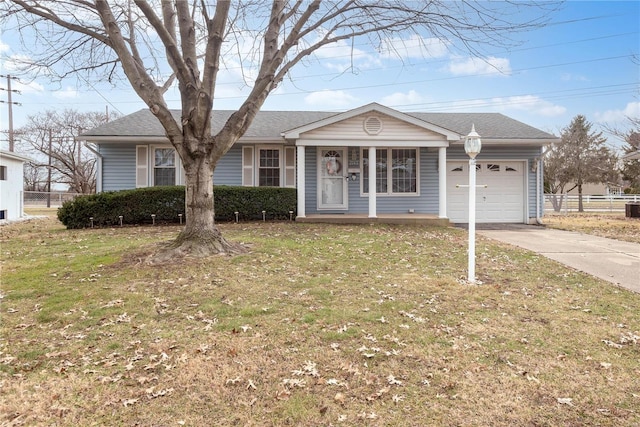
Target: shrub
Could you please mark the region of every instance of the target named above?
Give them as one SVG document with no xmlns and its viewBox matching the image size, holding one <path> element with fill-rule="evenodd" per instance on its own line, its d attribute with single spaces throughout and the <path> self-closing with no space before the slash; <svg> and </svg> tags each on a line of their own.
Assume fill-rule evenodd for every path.
<svg viewBox="0 0 640 427">
<path fill-rule="evenodd" d="M 238 212 L 238 216 L 240 220 L 262 220 L 262 211 L 264 210 L 267 219 L 289 219 L 289 210 L 295 213 L 297 202 L 297 194 L 296 189 L 291 188 L 269 187 L 247 187 L 225 186 L 218 186 L 214 188 L 215 219 L 223 221 L 231 221 L 235 220 L 235 212 Z"/>
<path fill-rule="evenodd" d="M 123 224 L 139 224 L 152 223 L 152 214 L 156 215 L 155 219 L 156 223 L 179 223 L 179 214 L 185 214 L 185 186 L 161 186 L 101 193 L 78 197 L 73 200 L 65 202 L 58 211 L 58 219 L 69 229 L 85 228 L 91 226 L 91 217 L 95 226 L 111 226 L 120 224 L 119 216 L 123 216 Z M 289 219 L 289 211 L 295 211 L 296 203 L 296 190 L 291 188 L 217 186 L 214 190 L 215 216 L 216 221 L 233 221 L 237 210 L 239 220 L 251 220 L 262 219 L 262 211 L 265 210 L 267 219 Z"/>
</svg>

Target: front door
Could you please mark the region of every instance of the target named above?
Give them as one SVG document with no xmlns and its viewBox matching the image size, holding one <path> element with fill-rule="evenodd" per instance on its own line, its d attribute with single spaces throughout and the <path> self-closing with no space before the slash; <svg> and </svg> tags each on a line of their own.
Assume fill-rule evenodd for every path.
<svg viewBox="0 0 640 427">
<path fill-rule="evenodd" d="M 346 210 L 348 206 L 346 171 L 345 149 L 321 149 L 319 152 L 318 177 L 318 209 L 335 209 Z"/>
</svg>

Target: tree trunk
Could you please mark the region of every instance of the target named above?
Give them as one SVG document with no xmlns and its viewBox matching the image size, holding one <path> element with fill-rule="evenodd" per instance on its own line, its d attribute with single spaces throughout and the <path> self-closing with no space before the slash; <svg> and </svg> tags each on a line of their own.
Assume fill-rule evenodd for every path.
<svg viewBox="0 0 640 427">
<path fill-rule="evenodd" d="M 558 199 L 558 194 L 553 194 L 551 198 L 551 202 L 554 210 L 556 212 L 560 212 L 562 207 L 563 200 L 563 196 L 562 193 Z"/>
<path fill-rule="evenodd" d="M 246 248 L 240 244 L 228 241 L 223 237 L 214 220 L 213 171 L 210 161 L 203 155 L 184 163 L 186 179 L 185 202 L 186 225 L 177 238 L 150 259 L 151 263 L 165 262 L 176 259 L 180 259 L 186 256 L 204 257 L 219 254 L 237 254 L 246 252 Z"/>
<path fill-rule="evenodd" d="M 583 198 L 582 187 L 582 183 L 578 184 L 578 212 L 584 212 L 583 203 Z"/>
</svg>

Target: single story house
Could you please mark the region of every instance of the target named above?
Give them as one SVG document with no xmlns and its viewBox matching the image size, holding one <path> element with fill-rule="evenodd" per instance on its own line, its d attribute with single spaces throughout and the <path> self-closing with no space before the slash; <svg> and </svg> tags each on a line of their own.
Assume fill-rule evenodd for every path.
<svg viewBox="0 0 640 427">
<path fill-rule="evenodd" d="M 344 112 L 284 111 L 260 111 L 246 133 L 219 162 L 214 173 L 214 185 L 297 187 L 297 220 L 303 221 L 332 216 L 376 218 L 380 215 L 420 215 L 449 220 L 456 223 L 468 223 L 468 157 L 464 150 L 464 139 L 474 125 L 482 140 L 482 149 L 477 158 L 477 222 L 533 223 L 543 215 L 542 156 L 544 146 L 558 140 L 555 136 L 498 113 L 406 113 L 373 103 Z M 81 139 L 97 144 L 98 164 L 97 190 L 107 191 L 159 185 L 184 184 L 184 178 L 181 163 L 158 120 L 146 108 L 81 134 Z M 213 111 L 213 133 L 222 126 L 233 111 Z M 173 111 L 177 118 L 181 111 Z"/>
<path fill-rule="evenodd" d="M 16 220 L 24 216 L 23 209 L 24 168 L 24 163 L 30 160 L 28 158 L 10 151 L 0 150 L 0 221 Z"/>
</svg>

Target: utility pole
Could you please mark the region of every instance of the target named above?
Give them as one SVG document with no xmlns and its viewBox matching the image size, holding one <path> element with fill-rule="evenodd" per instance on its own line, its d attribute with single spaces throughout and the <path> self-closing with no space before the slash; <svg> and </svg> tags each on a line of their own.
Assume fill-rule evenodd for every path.
<svg viewBox="0 0 640 427">
<path fill-rule="evenodd" d="M 47 207 L 48 209 L 51 205 L 51 184 L 52 174 L 51 170 L 52 162 L 52 158 L 51 154 L 52 148 L 52 131 L 53 130 L 49 129 L 48 153 L 48 178 L 47 201 Z"/>
<path fill-rule="evenodd" d="M 12 92 L 21 93 L 17 90 L 11 90 L 11 80 L 18 80 L 18 78 L 10 75 L 0 75 L 0 77 L 7 77 L 7 89 L 0 88 L 2 90 L 6 90 L 8 94 L 8 99 L 6 102 L 0 100 L 1 103 L 8 103 L 9 125 L 9 132 L 8 136 L 9 140 L 9 151 L 13 152 L 15 147 L 14 138 L 13 122 L 13 118 L 12 105 L 21 105 L 20 103 L 12 101 Z"/>
</svg>

